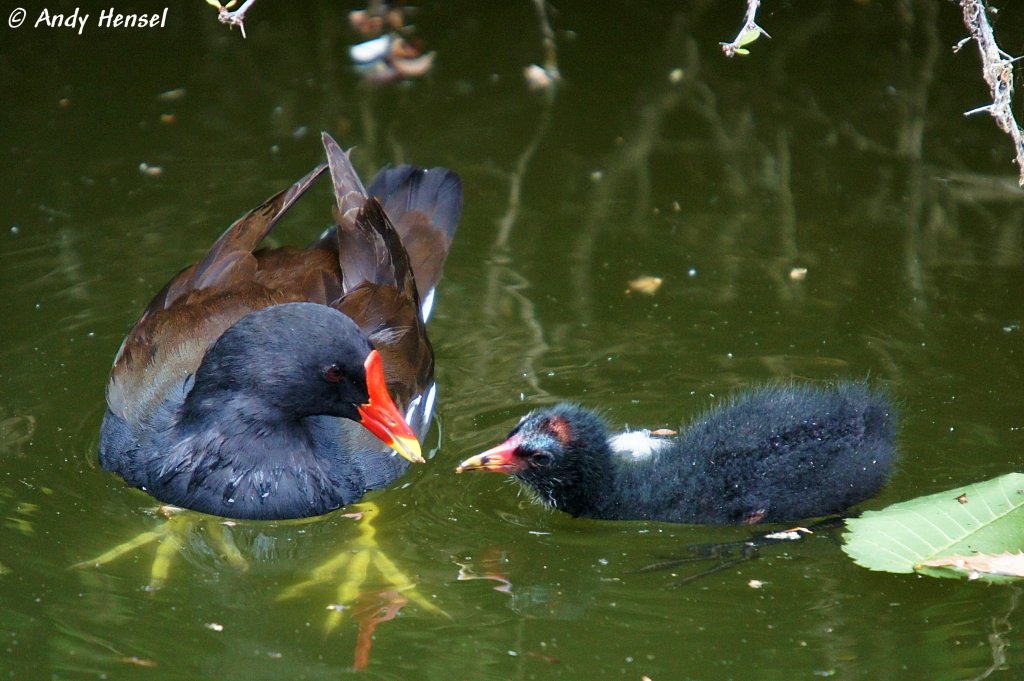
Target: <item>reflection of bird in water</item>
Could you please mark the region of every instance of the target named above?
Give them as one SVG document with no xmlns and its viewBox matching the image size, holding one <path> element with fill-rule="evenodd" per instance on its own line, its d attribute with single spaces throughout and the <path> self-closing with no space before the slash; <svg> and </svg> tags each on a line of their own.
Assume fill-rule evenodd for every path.
<svg viewBox="0 0 1024 681">
<path fill-rule="evenodd" d="M 388 0 L 371 0 L 365 9 L 349 11 L 348 17 L 350 26 L 364 37 L 369 38 L 377 37 L 385 31 L 400 31 L 406 29 L 406 12 L 412 11 L 413 8 L 407 7 L 404 2 L 392 2 Z"/>
<path fill-rule="evenodd" d="M 382 170 L 366 191 L 346 155 L 328 135 L 323 135 L 328 162 L 236 221 L 200 261 L 179 273 L 155 297 L 118 352 L 107 389 L 108 410 L 100 433 L 100 463 L 164 502 L 218 516 L 242 519 L 286 519 L 320 515 L 356 501 L 367 491 L 387 486 L 407 470 L 408 461 L 422 461 L 418 439 L 429 427 L 434 401 L 433 352 L 424 327 L 461 210 L 461 185 L 451 171 L 403 166 Z M 329 165 L 337 203 L 336 224 L 306 248 L 256 249 L 270 231 Z M 148 542 L 159 543 L 151 581 L 158 586 L 196 515 L 175 514 L 164 527 L 144 534 L 84 564 L 105 563 Z M 241 566 L 245 561 L 223 523 L 204 519 L 210 541 L 228 561 Z"/>
<path fill-rule="evenodd" d="M 349 12 L 349 24 L 366 40 L 350 47 L 349 54 L 357 71 L 366 81 L 380 83 L 421 77 L 429 72 L 436 56 L 435 52 L 426 52 L 423 41 L 415 34 L 415 27 L 407 23 L 406 15 L 413 10 L 403 3 L 372 0 L 366 9 Z"/>
</svg>

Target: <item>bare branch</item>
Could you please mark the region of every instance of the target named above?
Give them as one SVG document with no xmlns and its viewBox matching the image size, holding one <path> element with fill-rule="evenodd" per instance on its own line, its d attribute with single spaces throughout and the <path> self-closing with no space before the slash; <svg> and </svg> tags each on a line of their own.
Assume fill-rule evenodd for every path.
<svg viewBox="0 0 1024 681">
<path fill-rule="evenodd" d="M 246 36 L 244 24 L 245 14 L 257 0 L 246 0 L 237 10 L 229 11 L 235 4 L 238 0 L 231 0 L 222 6 L 218 0 L 205 0 L 208 4 L 218 9 L 218 20 L 222 23 L 233 27 L 237 26 L 240 30 L 244 40 Z"/>
<path fill-rule="evenodd" d="M 1008 134 L 1014 143 L 1019 175 L 1018 184 L 1024 188 L 1024 136 L 1012 113 L 1013 75 L 1012 65 L 1015 60 L 999 48 L 995 40 L 993 31 L 988 21 L 986 9 L 982 0 L 960 0 L 965 24 L 974 40 L 978 45 L 983 64 L 983 76 L 990 89 L 993 100 L 992 104 L 980 107 L 964 113 L 969 116 L 975 113 L 988 112 L 995 118 L 999 128 Z M 953 50 L 958 51 L 964 42 L 960 42 Z"/>
<path fill-rule="evenodd" d="M 737 54 L 744 55 L 749 53 L 744 46 L 752 42 L 762 35 L 771 38 L 769 34 L 756 23 L 756 14 L 760 4 L 760 0 L 747 0 L 747 11 L 744 18 L 744 25 L 731 43 L 720 43 L 724 52 L 727 57 L 732 57 Z"/>
</svg>

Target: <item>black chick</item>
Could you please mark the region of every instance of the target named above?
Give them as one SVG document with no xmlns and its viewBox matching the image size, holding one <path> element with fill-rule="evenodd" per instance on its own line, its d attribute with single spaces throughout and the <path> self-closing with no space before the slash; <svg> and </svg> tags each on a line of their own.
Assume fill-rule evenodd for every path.
<svg viewBox="0 0 1024 681">
<path fill-rule="evenodd" d="M 604 519 L 644 519 L 696 524 L 747 524 L 790 521 L 842 512 L 876 494 L 888 479 L 895 459 L 896 414 L 887 397 L 858 381 L 827 388 L 788 384 L 761 388 L 740 394 L 696 419 L 678 438 L 655 437 L 645 430 L 610 435 L 603 420 L 592 411 L 568 402 L 529 413 L 500 445 L 464 461 L 456 471 L 484 470 L 512 474 L 534 491 L 543 503 L 576 516 Z"/>
</svg>

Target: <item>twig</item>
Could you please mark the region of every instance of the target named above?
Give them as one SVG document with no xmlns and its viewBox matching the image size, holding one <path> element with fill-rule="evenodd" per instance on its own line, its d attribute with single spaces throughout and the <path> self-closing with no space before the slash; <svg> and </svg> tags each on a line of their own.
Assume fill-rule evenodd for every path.
<svg viewBox="0 0 1024 681">
<path fill-rule="evenodd" d="M 208 4 L 218 9 L 218 20 L 222 23 L 233 27 L 238 26 L 244 39 L 246 38 L 244 24 L 245 14 L 257 0 L 246 0 L 237 10 L 229 11 L 235 4 L 238 0 L 231 0 L 224 5 L 220 4 L 219 0 L 206 0 Z"/>
<path fill-rule="evenodd" d="M 990 89 L 993 100 L 991 104 L 966 112 L 965 115 L 988 111 L 995 119 L 999 128 L 1008 134 L 1014 143 L 1019 175 L 1018 184 L 1024 188 L 1024 136 L 1012 113 L 1013 75 L 1012 63 L 1016 60 L 1000 49 L 995 40 L 993 31 L 988 21 L 985 6 L 981 0 L 960 0 L 965 24 L 974 40 L 978 45 L 983 64 L 983 76 Z M 962 40 L 953 50 L 957 51 L 965 44 Z"/>
<path fill-rule="evenodd" d="M 732 57 L 738 54 L 745 55 L 749 52 L 743 47 L 752 42 L 762 35 L 771 38 L 769 34 L 756 23 L 756 14 L 760 4 L 760 0 L 747 0 L 747 11 L 744 18 L 744 24 L 732 42 L 726 43 L 720 43 L 723 51 L 727 57 Z"/>
</svg>

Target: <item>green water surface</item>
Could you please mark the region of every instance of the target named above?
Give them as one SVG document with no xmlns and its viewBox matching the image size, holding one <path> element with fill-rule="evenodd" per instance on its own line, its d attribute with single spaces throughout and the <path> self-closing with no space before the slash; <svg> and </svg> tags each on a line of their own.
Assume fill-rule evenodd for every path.
<svg viewBox="0 0 1024 681">
<path fill-rule="evenodd" d="M 26 3 L 27 25 L 0 28 L 0 179 L 0 679 L 335 679 L 356 673 L 370 679 L 971 679 L 1024 677 L 1018 588 L 867 572 L 841 553 L 838 534 L 820 533 L 684 587 L 671 586 L 690 567 L 636 575 L 635 569 L 682 553 L 688 544 L 745 539 L 750 529 L 584 521 L 546 511 L 497 475 L 454 475 L 458 461 L 496 443 L 528 408 L 568 398 L 598 408 L 616 425 L 676 427 L 732 391 L 776 379 L 865 378 L 887 387 L 902 409 L 901 460 L 894 479 L 870 508 L 1019 470 L 1024 462 L 1024 194 L 1016 186 L 1010 139 L 986 115 L 961 115 L 989 101 L 974 46 L 950 50 L 965 34 L 958 7 L 951 2 L 765 2 L 758 19 L 770 34 L 745 57 L 725 58 L 719 48 L 742 24 L 743 2 L 560 2 L 549 7 L 562 85 L 549 94 L 528 91 L 521 71 L 545 58 L 536 10 L 531 2 L 420 2 L 416 32 L 437 55 L 434 71 L 416 82 L 369 88 L 350 69 L 345 51 L 354 41 L 341 2 L 255 3 L 246 23 L 247 39 L 217 22 L 214 8 L 194 0 L 169 5 L 167 27 L 148 30 L 52 29 L 30 25 L 44 7 L 71 13 L 73 2 Z M 440 394 L 429 462 L 370 499 L 378 504 L 377 542 L 445 617 L 404 599 L 371 571 L 361 603 L 325 632 L 337 588 L 326 584 L 288 601 L 278 596 L 356 538 L 356 522 L 339 512 L 310 523 L 242 523 L 229 530 L 250 568 L 233 567 L 198 528 L 188 536 L 162 590 L 148 590 L 152 546 L 99 568 L 70 567 L 161 523 L 152 499 L 98 468 L 96 450 L 108 366 L 125 332 L 166 279 L 201 255 L 230 221 L 301 176 L 322 158 L 321 129 L 351 147 L 364 178 L 388 161 L 448 166 L 464 179 L 465 209 L 431 322 Z M 305 243 L 328 224 L 331 199 L 325 183 L 310 193 L 272 238 L 278 243 Z M 1005 3 L 996 32 L 1015 55 L 1024 43 L 1024 9 Z M 664 280 L 656 294 L 626 293 L 630 279 L 646 275 Z M 162 12 L 164 4 L 139 2 L 123 10 Z"/>
</svg>

